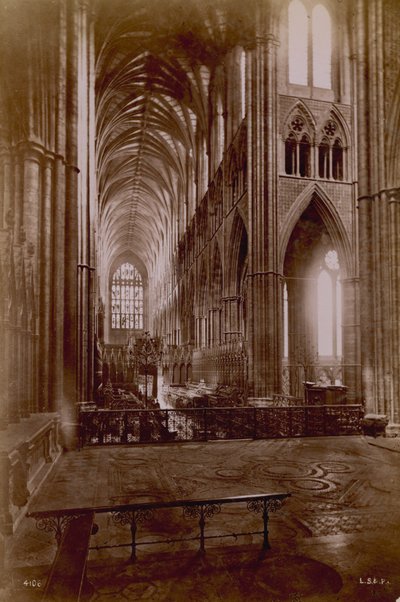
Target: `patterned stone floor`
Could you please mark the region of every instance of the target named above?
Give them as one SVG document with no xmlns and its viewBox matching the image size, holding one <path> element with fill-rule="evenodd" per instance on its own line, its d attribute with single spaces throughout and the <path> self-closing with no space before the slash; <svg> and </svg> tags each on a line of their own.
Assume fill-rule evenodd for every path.
<svg viewBox="0 0 400 602">
<path fill-rule="evenodd" d="M 191 601 L 198 602 L 257 600 L 265 602 L 298 601 L 395 602 L 400 596 L 400 456 L 394 448 L 380 447 L 377 439 L 371 446 L 363 436 L 259 441 L 237 441 L 126 447 L 93 448 L 65 454 L 28 510 L 108 505 L 142 501 L 219 497 L 278 491 L 293 493 L 281 510 L 271 515 L 270 528 L 271 550 L 261 555 L 262 536 L 247 533 L 263 529 L 260 517 L 248 511 L 244 504 L 226 506 L 206 524 L 207 536 L 243 532 L 247 535 L 206 540 L 206 555 L 198 555 L 198 541 L 138 546 L 138 561 L 129 563 L 129 547 L 101 548 L 130 542 L 129 527 L 114 526 L 108 514 L 98 516 L 99 531 L 92 538 L 90 551 L 88 575 L 94 589 L 93 602 L 117 600 Z M 33 519 L 25 518 L 17 532 L 7 544 L 8 577 L 0 594 L 0 600 L 38 601 L 56 548 L 52 535 L 36 530 Z M 187 538 L 197 534 L 197 523 L 183 518 L 181 509 L 160 510 L 138 528 L 138 541 Z"/>
</svg>

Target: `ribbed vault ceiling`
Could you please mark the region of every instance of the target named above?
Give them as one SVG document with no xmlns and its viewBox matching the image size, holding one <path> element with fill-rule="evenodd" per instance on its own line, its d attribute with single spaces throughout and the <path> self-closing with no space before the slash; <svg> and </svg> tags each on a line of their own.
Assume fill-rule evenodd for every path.
<svg viewBox="0 0 400 602">
<path fill-rule="evenodd" d="M 132 252 L 146 265 L 149 273 L 157 260 L 181 201 L 185 197 L 188 154 L 195 158 L 195 130 L 207 131 L 208 115 L 208 88 L 212 72 L 228 49 L 246 29 L 246 21 L 234 2 L 209 2 L 202 0 L 158 0 L 96 0 L 96 140 L 100 230 L 104 258 L 109 265 L 117 256 Z"/>
</svg>

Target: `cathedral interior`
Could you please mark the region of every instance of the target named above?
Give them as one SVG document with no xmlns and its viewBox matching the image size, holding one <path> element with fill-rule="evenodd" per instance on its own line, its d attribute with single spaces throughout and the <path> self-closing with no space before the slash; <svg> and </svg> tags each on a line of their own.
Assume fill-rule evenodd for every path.
<svg viewBox="0 0 400 602">
<path fill-rule="evenodd" d="M 343 600 L 393 602 L 400 597 L 399 546 L 393 535 L 400 522 L 400 6 L 399 0 L 247 0 L 117 0 L 0 0 L 0 377 L 0 599 L 21 601 L 108 600 L 318 602 Z"/>
</svg>

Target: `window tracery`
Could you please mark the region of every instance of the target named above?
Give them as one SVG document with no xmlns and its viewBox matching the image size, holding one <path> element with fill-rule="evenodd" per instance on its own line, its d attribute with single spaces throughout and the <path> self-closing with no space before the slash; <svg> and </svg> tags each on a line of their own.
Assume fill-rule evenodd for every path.
<svg viewBox="0 0 400 602">
<path fill-rule="evenodd" d="M 337 122 L 330 117 L 325 123 L 321 131 L 322 137 L 318 147 L 318 155 L 319 177 L 326 179 L 331 179 L 339 181 L 343 181 L 344 177 L 344 149 L 342 140 L 343 136 L 341 129 Z"/>
<path fill-rule="evenodd" d="M 136 267 L 127 262 L 117 268 L 113 275 L 111 290 L 112 320 L 112 329 L 143 329 L 143 285 L 142 278 Z"/>
<path fill-rule="evenodd" d="M 296 175 L 302 177 L 311 177 L 312 173 L 311 168 L 312 164 L 311 160 L 312 156 L 312 140 L 313 136 L 308 122 L 299 112 L 290 119 L 287 136 L 285 142 L 285 173 L 291 175 Z"/>
</svg>

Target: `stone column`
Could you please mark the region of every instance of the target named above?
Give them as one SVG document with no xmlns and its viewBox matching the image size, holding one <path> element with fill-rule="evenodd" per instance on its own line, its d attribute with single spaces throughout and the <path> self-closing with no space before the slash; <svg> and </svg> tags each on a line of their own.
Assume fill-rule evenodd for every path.
<svg viewBox="0 0 400 602">
<path fill-rule="evenodd" d="M 64 339 L 64 290 L 65 282 L 64 275 L 65 271 L 64 262 L 65 240 L 65 143 L 65 130 L 67 118 L 66 112 L 67 52 L 67 17 L 65 4 L 59 3 L 58 8 L 58 40 L 59 44 L 57 58 L 58 78 L 57 76 L 55 131 L 55 148 L 54 173 L 52 203 L 52 222 L 51 261 L 51 305 L 52 309 L 51 322 L 50 354 L 51 364 L 49 368 L 51 373 L 50 386 L 50 409 L 54 411 L 62 411 L 63 401 L 64 359 L 63 355 Z"/>
<path fill-rule="evenodd" d="M 278 240 L 277 221 L 277 102 L 276 57 L 277 40 L 274 35 L 274 20 L 271 8 L 263 5 L 257 18 L 256 46 L 252 51 L 250 91 L 250 110 L 248 114 L 248 129 L 249 133 L 248 152 L 250 156 L 249 170 L 249 263 L 248 288 L 249 310 L 249 391 L 251 396 L 264 397 L 280 391 L 281 385 L 282 326 L 281 313 L 281 289 L 277 263 Z"/>
<path fill-rule="evenodd" d="M 360 353 L 359 349 L 360 345 L 360 318 L 359 313 L 355 311 L 358 306 L 358 288 L 359 282 L 357 278 L 348 278 L 342 280 L 342 310 L 343 322 L 342 326 L 343 368 L 343 384 L 348 387 L 347 396 L 348 403 L 361 403 L 360 395 L 361 387 L 361 365 L 359 362 Z"/>
<path fill-rule="evenodd" d="M 361 303 L 360 308 L 360 331 L 363 399 L 366 412 L 375 413 L 374 335 L 373 324 L 374 319 L 372 291 L 373 291 L 372 270 L 372 199 L 370 195 L 371 185 L 370 187 L 371 168 L 368 150 L 373 142 L 369 135 L 368 77 L 367 38 L 366 26 L 367 20 L 366 4 L 364 0 L 357 0 L 354 7 L 355 15 L 355 40 L 354 38 L 356 69 L 356 99 L 358 107 L 357 114 L 357 146 L 358 207 L 359 241 L 359 270 L 360 282 L 359 287 Z"/>
<path fill-rule="evenodd" d="M 373 290 L 372 275 L 372 251 L 371 247 L 372 231 L 372 201 L 370 197 L 363 197 L 358 199 L 359 231 L 359 238 L 360 258 L 359 262 L 360 276 L 360 297 L 363 301 L 360 304 L 360 324 L 361 346 L 362 381 L 363 399 L 365 403 L 366 413 L 373 413 L 376 411 L 375 404 L 375 385 L 374 362 L 374 333 L 372 299 L 371 291 Z"/>
<path fill-rule="evenodd" d="M 51 361 L 50 352 L 50 330 L 52 310 L 51 309 L 51 239 L 52 221 L 51 212 L 54 170 L 54 157 L 50 154 L 46 154 L 43 159 L 43 167 L 41 199 L 40 242 L 39 255 L 40 265 L 39 296 L 38 312 L 39 316 L 39 331 L 38 354 L 40 360 L 38 368 L 39 396 L 38 402 L 40 411 L 47 411 L 50 409 L 49 392 L 49 378 Z"/>
<path fill-rule="evenodd" d="M 391 396 L 389 414 L 389 432 L 400 433 L 400 188 L 396 188 L 387 191 L 390 224 L 389 233 L 389 240 L 390 256 L 389 263 L 390 285 L 391 314 L 390 319 L 390 350 L 392 362 L 391 383 Z"/>
</svg>

